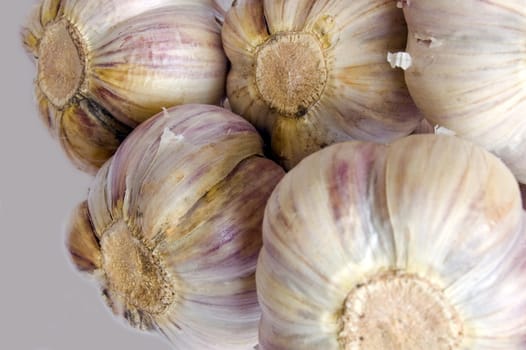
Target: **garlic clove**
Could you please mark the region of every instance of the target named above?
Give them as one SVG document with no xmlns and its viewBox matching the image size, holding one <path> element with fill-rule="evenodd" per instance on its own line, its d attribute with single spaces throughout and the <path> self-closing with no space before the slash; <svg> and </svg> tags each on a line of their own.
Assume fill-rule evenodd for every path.
<svg viewBox="0 0 526 350">
<path fill-rule="evenodd" d="M 88 43 L 97 43 L 105 37 L 107 32 L 112 32 L 115 25 L 140 15 L 145 12 L 156 9 L 173 6 L 187 5 L 192 3 L 190 0 L 150 0 L 146 1 L 138 0 L 104 0 L 88 1 L 82 0 L 66 1 L 62 0 L 60 5 L 64 14 L 77 28 Z M 204 3 L 204 1 L 198 0 L 193 3 Z"/>
<path fill-rule="evenodd" d="M 308 154 L 340 139 L 338 133 L 352 140 L 356 134 L 368 135 L 367 140 L 387 142 L 410 133 L 416 126 L 421 118 L 407 91 L 402 72 L 392 70 L 384 58 L 387 52 L 405 48 L 406 29 L 403 17 L 392 3 L 328 1 L 243 1 L 236 1 L 228 12 L 222 30 L 224 49 L 232 65 L 227 78 L 227 94 L 233 111 L 243 116 L 270 138 L 272 149 L 286 169 L 290 169 Z M 303 130 L 313 131 L 302 135 Z M 374 22 L 382 25 L 369 26 Z"/>
<path fill-rule="evenodd" d="M 54 136 L 75 135 L 90 139 L 61 143 L 74 163 L 81 170 L 94 173 L 101 164 L 101 154 L 111 155 L 115 148 L 115 142 L 122 139 L 123 129 L 127 133 L 140 123 L 165 107 L 187 103 L 202 103 L 219 104 L 223 99 L 227 65 L 220 38 L 220 25 L 216 18 L 218 10 L 214 10 L 212 0 L 191 1 L 187 0 L 121 1 L 46 1 L 42 0 L 32 13 L 27 23 L 22 30 L 22 40 L 28 53 L 34 57 L 37 68 L 36 88 L 39 112 Z M 100 112 L 88 117 L 92 125 L 89 132 L 85 123 L 85 105 Z M 63 116 L 71 117 L 67 122 L 60 121 Z M 72 130 L 57 130 L 65 125 Z M 79 115 L 74 115 L 73 111 L 79 111 Z M 101 115 L 103 120 L 96 120 Z"/>
<path fill-rule="evenodd" d="M 313 12 L 322 10 L 320 5 L 323 3 L 315 0 L 299 0 L 295 2 L 278 0 L 279 1 L 264 1 L 265 15 L 266 22 L 270 33 L 274 33 L 292 31 L 302 31 L 305 22 L 306 22 Z"/>
<path fill-rule="evenodd" d="M 44 31 L 43 27 L 56 17 L 60 10 L 60 1 L 53 1 L 43 0 L 37 5 L 33 6 L 28 17 L 29 19 L 25 25 L 21 29 L 21 37 L 23 46 L 27 52 L 34 58 L 38 58 L 38 48 L 40 43 L 40 39 L 43 37 Z"/>
<path fill-rule="evenodd" d="M 253 60 L 252 56 L 256 49 L 258 44 L 263 43 L 267 39 L 268 34 L 264 18 L 262 1 L 249 0 L 241 2 L 237 1 L 234 6 L 229 9 L 227 23 L 231 21 L 240 24 L 239 27 L 224 25 L 222 29 L 222 40 L 224 48 L 228 48 L 230 61 L 243 62 L 243 64 L 235 65 L 231 65 L 230 70 L 231 73 L 227 75 L 226 92 L 227 96 L 237 95 L 238 97 L 234 99 L 237 113 L 241 115 L 252 115 L 251 123 L 256 126 L 259 130 L 268 130 L 274 122 L 275 116 L 267 115 L 268 108 L 264 101 L 257 99 L 258 94 L 257 87 L 253 84 L 246 84 L 246 76 L 251 73 Z M 229 100 L 230 109 L 232 109 L 232 101 Z M 244 98 L 249 95 L 251 98 Z"/>
<path fill-rule="evenodd" d="M 508 169 L 499 161 L 492 158 L 469 143 L 456 142 L 455 137 L 448 143 L 438 136 L 418 147 L 418 139 L 398 143 L 400 147 L 392 147 L 389 151 L 389 157 L 386 163 L 386 177 L 396 182 L 386 188 L 387 204 L 390 210 L 391 223 L 396 230 L 394 239 L 412 244 L 397 245 L 396 256 L 404 268 L 414 273 L 427 272 L 417 270 L 424 267 L 439 273 L 451 292 L 455 290 L 455 283 L 466 288 L 466 293 L 476 288 L 474 276 L 485 277 L 505 259 L 505 255 L 493 255 L 492 252 L 504 252 L 509 248 L 521 225 L 522 214 L 520 198 L 517 185 Z M 399 198 L 410 198 L 428 205 L 416 208 L 414 204 Z M 415 161 L 407 161 L 407 157 L 413 157 Z M 425 236 L 419 232 L 426 232 Z M 396 232 L 402 235 L 397 237 Z"/>
<path fill-rule="evenodd" d="M 80 100 L 77 105 L 72 105 L 67 108 L 59 115 L 60 125 L 58 128 L 59 135 L 59 139 L 70 160 L 79 167 L 84 167 L 88 170 L 87 160 L 90 164 L 90 172 L 96 172 L 102 165 L 115 151 L 132 129 L 124 124 L 120 123 L 98 105 L 93 103 L 89 100 Z"/>
<path fill-rule="evenodd" d="M 86 200 L 77 206 L 73 212 L 69 225 L 72 232 L 73 230 L 77 234 L 68 236 L 66 244 L 73 263 L 79 271 L 91 273 L 102 267 L 102 259 L 98 239 L 92 235 L 93 227 L 90 218 L 88 206 Z"/>
<path fill-rule="evenodd" d="M 58 16 L 60 11 L 61 11 L 62 0 L 42 0 L 42 2 L 40 14 L 40 23 L 44 26 L 48 24 L 54 20 Z"/>
<path fill-rule="evenodd" d="M 226 64 L 225 57 L 218 39 L 219 27 L 211 22 L 210 12 L 197 10 L 192 6 L 184 7 L 180 6 L 153 10 L 122 22 L 117 26 L 102 40 L 94 46 L 89 69 L 91 73 L 87 80 L 88 90 L 87 95 L 98 102 L 118 119 L 127 124 L 140 123 L 150 116 L 161 111 L 159 106 L 168 107 L 175 104 L 200 102 L 218 104 L 223 96 L 223 86 L 226 73 Z"/>
<path fill-rule="evenodd" d="M 105 179 L 114 177 L 113 170 L 109 168 L 113 161 L 106 161 L 97 172 L 93 180 L 93 184 L 104 184 L 97 186 L 91 186 L 88 193 L 87 204 L 89 211 L 89 220 L 92 225 L 92 229 L 91 233 L 99 242 L 102 237 L 102 234 L 107 228 L 111 226 L 114 217 L 118 217 L 121 215 L 119 211 L 123 204 L 121 199 L 112 196 L 111 189 L 113 184 Z M 70 229 L 69 237 L 73 237 L 78 234 L 74 229 Z M 77 214 L 73 213 L 71 216 L 74 218 Z"/>
<path fill-rule="evenodd" d="M 231 69 L 241 69 L 243 74 L 247 74 L 252 70 L 247 67 L 253 60 L 252 56 L 258 46 L 266 41 L 268 34 L 267 22 L 265 20 L 263 2 L 255 0 L 248 0 L 244 1 L 236 1 L 234 5 L 229 9 L 227 22 L 222 29 L 222 39 L 223 45 L 228 49 L 230 60 L 242 60 L 245 64 L 232 66 Z"/>
<path fill-rule="evenodd" d="M 167 109 L 138 126 L 119 147 L 111 159 L 100 168 L 88 193 L 87 210 L 74 212 L 69 231 L 69 242 L 85 242 L 88 236 L 97 243 L 98 253 L 91 253 L 91 247 L 79 248 L 79 244 L 69 244 L 72 261 L 82 270 L 92 255 L 100 255 L 100 262 L 91 272 L 96 278 L 109 306 L 116 315 L 124 317 L 133 327 L 160 332 L 171 341 L 176 349 L 249 349 L 257 343 L 257 326 L 260 316 L 255 283 L 255 269 L 261 244 L 261 224 L 266 200 L 284 172 L 276 163 L 262 157 L 262 141 L 257 132 L 247 121 L 227 110 L 216 106 L 189 104 Z M 84 258 L 84 250 L 91 254 Z"/>
<path fill-rule="evenodd" d="M 137 209 L 141 207 L 142 220 L 140 224 L 145 238 L 154 238 L 149 236 L 161 231 L 166 224 L 177 225 L 177 218 L 183 217 L 185 212 L 204 196 L 216 182 L 218 178 L 223 178 L 233 171 L 240 159 L 244 159 L 261 153 L 261 140 L 255 136 L 252 127 L 242 120 L 229 121 L 227 129 L 224 124 L 215 122 L 224 114 L 223 110 L 210 107 L 203 107 L 197 110 L 199 114 L 197 118 L 189 112 L 185 125 L 189 133 L 203 125 L 210 124 L 206 129 L 196 130 L 190 140 L 183 134 L 175 134 L 160 123 L 146 125 L 147 131 L 139 142 L 125 145 L 122 150 L 115 155 L 114 167 L 125 167 L 130 169 L 125 178 L 121 178 L 112 189 L 112 197 L 121 198 L 127 195 L 131 198 L 124 209 L 126 216 L 134 218 L 138 216 Z M 138 153 L 136 158 L 128 148 L 139 149 L 142 147 L 146 153 Z M 170 157 L 166 150 L 177 153 L 177 158 Z M 121 159 L 123 153 L 128 158 L 125 164 Z M 158 135 L 156 142 L 152 142 L 154 135 Z"/>
<path fill-rule="evenodd" d="M 526 283 L 524 272 L 525 220 L 517 184 L 509 169 L 497 158 L 476 145 L 454 136 L 425 134 L 409 136 L 387 145 L 355 141 L 336 144 L 310 155 L 285 175 L 273 192 L 267 204 L 263 225 L 263 247 L 259 256 L 256 274 L 258 296 L 262 309 L 259 340 L 262 349 L 522 349 L 526 327 L 524 287 Z"/>
<path fill-rule="evenodd" d="M 328 122 L 326 116 L 328 114 L 332 116 L 334 120 L 339 120 L 341 117 L 338 111 L 332 110 L 328 107 L 324 110 L 314 107 L 309 116 L 304 118 L 304 122 L 299 122 L 290 118 L 277 118 L 273 126 L 271 137 L 271 149 L 280 151 L 277 153 L 273 153 L 272 157 L 280 162 L 286 168 L 291 169 L 295 164 L 289 159 L 301 159 L 306 154 L 312 153 L 332 143 L 344 141 L 348 139 L 348 134 L 345 133 L 344 127 L 338 128 L 339 124 Z M 299 137 L 293 138 L 289 135 L 307 135 L 310 137 Z M 326 114 L 327 111 L 331 111 L 331 113 Z M 320 125 L 322 127 L 320 132 Z"/>
<path fill-rule="evenodd" d="M 526 163 L 523 156 L 526 145 L 526 124 L 523 119 L 526 106 L 524 95 L 524 38 L 526 18 L 524 2 L 518 1 L 480 3 L 476 1 L 465 1 L 454 6 L 448 1 L 422 1 L 414 0 L 403 11 L 408 27 L 407 52 L 412 56 L 413 65 L 404 72 L 408 87 L 415 102 L 429 121 L 452 130 L 460 137 L 465 138 L 491 151 L 502 159 L 521 182 L 526 181 Z"/>
<path fill-rule="evenodd" d="M 82 100 L 75 104 L 69 106 L 63 110 L 56 109 L 38 87 L 35 92 L 40 117 L 50 132 L 52 136 L 58 139 L 63 149 L 74 165 L 94 174 L 100 167 L 115 151 L 122 141 L 131 130 L 131 128 L 115 120 L 108 112 L 89 100 Z"/>
<path fill-rule="evenodd" d="M 386 210 L 381 206 L 372 210 L 361 204 L 362 199 L 352 192 L 367 193 L 365 174 L 383 171 L 371 160 L 382 157 L 381 149 L 373 145 L 357 143 L 352 152 L 328 152 L 336 148 L 327 146 L 327 151 L 316 152 L 301 162 L 287 174 L 277 186 L 267 205 L 263 226 L 263 244 L 258 263 L 256 277 L 259 300 L 263 311 L 259 339 L 261 349 L 299 348 L 304 349 L 340 349 L 337 335 L 341 327 L 338 315 L 342 309 L 344 299 L 354 284 L 359 283 L 366 271 L 375 271 L 378 266 L 388 266 L 394 258 L 391 252 L 392 243 L 388 235 L 383 236 L 375 235 L 376 228 L 383 226 L 379 216 L 372 216 L 372 211 L 385 215 Z M 378 188 L 382 187 L 382 177 L 378 176 Z M 346 256 L 358 256 L 355 262 Z M 335 182 L 327 182 L 329 175 Z M 309 159 L 313 167 L 307 167 Z"/>
<path fill-rule="evenodd" d="M 60 118 L 62 113 L 55 108 L 53 106 L 42 92 L 37 87 L 35 90 L 35 98 L 38 110 L 38 114 L 41 120 L 45 125 L 52 136 L 55 137 L 58 135 L 58 125 L 60 125 Z"/>
<path fill-rule="evenodd" d="M 260 172 L 270 172 L 273 165 L 269 162 L 265 167 L 254 162 L 248 162 L 240 165 L 239 171 L 224 183 L 224 190 L 215 185 L 210 194 L 205 195 L 201 201 L 207 201 L 207 205 L 199 203 L 200 208 L 183 220 L 178 226 L 197 237 L 190 240 L 182 239 L 178 233 L 168 234 L 167 240 L 181 243 L 165 247 L 162 252 L 167 255 L 166 264 L 174 266 L 179 279 L 184 280 L 178 292 L 186 296 L 179 309 L 168 317 L 166 323 L 179 324 L 187 323 L 198 333 L 206 334 L 205 341 L 211 342 L 215 339 L 232 339 L 232 346 L 223 345 L 217 349 L 235 348 L 248 349 L 248 345 L 256 344 L 255 336 L 260 316 L 260 311 L 257 300 L 254 269 L 261 244 L 261 236 L 260 231 L 261 217 L 254 214 L 254 209 L 246 211 L 243 207 L 264 209 L 260 198 L 267 198 L 269 193 L 264 190 L 275 184 L 273 179 L 266 175 L 258 184 L 263 189 L 242 193 L 237 188 L 240 181 L 245 181 Z M 193 348 L 199 349 L 207 348 L 206 343 L 194 336 L 202 346 L 186 347 L 181 345 L 180 349 Z M 175 343 L 189 345 L 186 340 L 176 338 Z M 233 317 L 240 320 L 233 321 Z"/>
</svg>

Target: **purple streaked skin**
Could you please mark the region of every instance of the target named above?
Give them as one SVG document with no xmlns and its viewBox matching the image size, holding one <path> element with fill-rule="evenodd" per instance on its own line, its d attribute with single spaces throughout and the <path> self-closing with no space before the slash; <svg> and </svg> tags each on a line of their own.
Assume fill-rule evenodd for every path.
<svg viewBox="0 0 526 350">
<path fill-rule="evenodd" d="M 283 169 L 262 155 L 262 141 L 252 125 L 226 109 L 209 105 L 186 105 L 167 109 L 138 126 L 121 145 L 111 160 L 100 169 L 89 192 L 87 205 L 73 217 L 69 243 L 72 259 L 80 269 L 96 275 L 109 306 L 117 316 L 126 318 L 133 327 L 157 331 L 169 338 L 177 349 L 246 349 L 257 344 L 257 326 L 260 314 L 255 282 L 255 270 L 262 240 L 261 227 L 266 200 L 284 173 Z M 142 298 L 137 294 L 146 284 L 154 295 L 163 296 L 158 305 L 147 295 Z M 123 246 L 135 247 L 128 258 L 123 252 Z M 130 286 L 130 276 L 138 277 Z M 139 266 L 145 269 L 143 273 L 136 273 Z M 142 258 L 139 263 L 134 257 Z"/>
<path fill-rule="evenodd" d="M 182 104 L 199 103 L 219 105 L 224 97 L 227 61 L 221 45 L 220 26 L 216 19 L 217 10 L 212 0 L 190 1 L 157 0 L 144 2 L 133 0 L 85 1 L 41 1 L 22 30 L 22 41 L 37 66 L 36 94 L 40 117 L 55 138 L 59 139 L 66 154 L 78 169 L 94 174 L 115 151 L 126 135 L 139 124 L 164 108 Z M 86 105 L 93 107 L 90 111 L 85 109 Z"/>
</svg>

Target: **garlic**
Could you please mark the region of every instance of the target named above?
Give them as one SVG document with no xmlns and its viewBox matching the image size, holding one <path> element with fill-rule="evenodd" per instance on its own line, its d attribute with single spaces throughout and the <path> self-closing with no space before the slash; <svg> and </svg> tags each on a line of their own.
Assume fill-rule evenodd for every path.
<svg viewBox="0 0 526 350">
<path fill-rule="evenodd" d="M 413 99 L 426 118 L 434 124 L 439 124 L 455 132 L 457 136 L 470 140 L 492 152 L 502 159 L 521 182 L 526 182 L 526 121 L 525 117 L 526 105 L 525 65 L 526 49 L 526 7 L 523 0 L 494 1 L 480 1 L 470 0 L 453 2 L 442 0 L 431 1 L 413 0 L 403 11 L 408 27 L 407 51 L 412 58 L 412 66 L 405 71 L 406 81 Z"/>
<path fill-rule="evenodd" d="M 120 146 L 112 158 L 104 164 L 96 175 L 85 202 L 81 203 L 72 215 L 67 244 L 72 259 L 78 269 L 89 273 L 96 278 L 113 312 L 127 319 L 131 325 L 141 329 L 157 331 L 168 337 L 176 349 L 252 349 L 257 342 L 257 326 L 260 316 L 255 283 L 255 268 L 261 244 L 261 224 L 266 200 L 284 172 L 276 163 L 262 157 L 262 141 L 254 128 L 245 120 L 229 111 L 216 106 L 186 104 L 168 109 L 138 126 Z"/>
<path fill-rule="evenodd" d="M 233 111 L 245 117 L 270 139 L 270 144 L 275 157 L 288 169 L 298 163 L 303 157 L 332 143 L 352 139 L 387 142 L 410 133 L 422 119 L 409 95 L 402 72 L 391 69 L 385 58 L 388 51 L 397 52 L 405 48 L 407 31 L 402 13 L 392 1 L 370 0 L 347 1 L 337 0 L 266 1 L 238 0 L 228 11 L 222 31 L 223 44 L 231 65 L 227 80 L 227 94 Z"/>
<path fill-rule="evenodd" d="M 194 1 L 186 0 L 41 0 L 23 30 L 23 40 L 26 50 L 34 56 L 37 69 L 35 88 L 39 112 L 54 136 L 60 140 L 62 147 L 78 168 L 93 173 L 109 158 L 128 133 L 136 126 L 165 107 L 187 103 L 203 103 L 218 104 L 223 97 L 227 63 L 221 44 L 220 26 L 214 19 L 216 11 L 209 0 Z"/>
<path fill-rule="evenodd" d="M 284 176 L 267 202 L 263 224 L 263 243 L 256 271 L 257 290 L 262 312 L 259 340 L 261 349 L 410 350 L 524 349 L 526 332 L 526 226 L 518 186 L 512 174 L 496 156 L 465 140 L 449 135 L 422 134 L 409 136 L 387 145 L 356 141 L 335 144 L 307 157 Z"/>
</svg>

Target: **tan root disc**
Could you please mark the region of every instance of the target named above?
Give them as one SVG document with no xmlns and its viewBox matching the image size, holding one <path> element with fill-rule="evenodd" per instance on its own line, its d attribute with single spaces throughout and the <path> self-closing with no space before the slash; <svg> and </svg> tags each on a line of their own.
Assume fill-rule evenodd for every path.
<svg viewBox="0 0 526 350">
<path fill-rule="evenodd" d="M 107 279 L 110 296 L 119 296 L 128 308 L 132 307 L 152 315 L 162 314 L 171 304 L 174 300 L 173 288 L 159 259 L 150 248 L 146 247 L 139 239 L 133 236 L 125 222 L 118 220 L 104 234 L 101 240 L 101 248 L 103 259 L 103 270 Z"/>
<path fill-rule="evenodd" d="M 65 20 L 61 20 L 47 26 L 39 46 L 39 50 L 37 80 L 38 85 L 43 93 L 53 105 L 60 109 L 64 107 L 76 94 L 80 88 L 83 82 L 85 74 L 85 51 L 78 32 L 70 23 Z"/>
<path fill-rule="evenodd" d="M 339 340 L 343 350 L 375 350 L 380 349 L 403 350 L 418 350 L 427 349 L 444 350 L 458 349 L 462 340 L 463 330 L 462 324 L 456 310 L 447 302 L 442 291 L 430 282 L 420 277 L 410 274 L 389 273 L 377 276 L 364 284 L 357 285 L 349 294 L 346 299 L 342 318 L 343 328 L 339 335 Z"/>
<path fill-rule="evenodd" d="M 321 96 L 327 80 L 327 69 L 322 49 L 317 38 L 311 34 L 299 33 L 284 33 L 274 35 L 259 48 L 256 59 L 256 81 L 257 87 L 262 97 L 271 108 L 286 116 L 295 117 L 300 117 L 305 114 L 312 105 L 318 101 Z"/>
</svg>

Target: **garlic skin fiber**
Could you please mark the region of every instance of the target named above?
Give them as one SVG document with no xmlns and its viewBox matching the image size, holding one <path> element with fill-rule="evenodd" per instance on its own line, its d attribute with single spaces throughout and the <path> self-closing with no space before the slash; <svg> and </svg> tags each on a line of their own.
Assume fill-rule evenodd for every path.
<svg viewBox="0 0 526 350">
<path fill-rule="evenodd" d="M 198 349 L 252 349 L 257 343 L 257 327 L 260 316 L 255 283 L 255 268 L 261 244 L 261 227 L 266 200 L 285 171 L 271 160 L 262 157 L 262 141 L 254 128 L 243 118 L 217 106 L 190 104 L 169 109 L 140 124 L 120 146 L 115 154 L 97 173 L 85 202 L 81 203 L 72 215 L 67 244 L 71 258 L 78 269 L 95 277 L 109 306 L 116 315 L 124 317 L 133 327 L 160 332 L 171 341 L 175 349 L 187 350 Z"/>
<path fill-rule="evenodd" d="M 234 2 L 226 16 L 222 31 L 222 36 L 225 52 L 232 65 L 227 77 L 227 95 L 233 111 L 253 123 L 270 142 L 273 155 L 288 170 L 307 155 L 332 143 L 353 139 L 369 141 L 388 142 L 410 133 L 422 118 L 410 97 L 401 71 L 392 69 L 386 59 L 387 52 L 397 52 L 405 48 L 407 32 L 403 15 L 394 2 L 385 0 L 361 0 L 353 1 L 331 0 L 303 0 L 297 1 L 275 0 L 239 0 Z"/>
<path fill-rule="evenodd" d="M 267 204 L 263 224 L 263 241 L 256 272 L 257 291 L 262 311 L 259 340 L 261 349 L 344 350 L 411 350 L 524 349 L 526 345 L 526 232 L 518 185 L 511 173 L 497 157 L 468 141 L 449 135 L 419 134 L 398 140 L 387 146 L 373 143 L 353 141 L 332 145 L 306 158 L 285 175 L 273 192 Z"/>
<path fill-rule="evenodd" d="M 226 76 L 227 60 L 222 48 L 219 24 L 216 19 L 217 10 L 210 1 L 170 0 L 41 0 L 22 30 L 23 47 L 35 58 L 36 69 L 35 92 L 40 115 L 76 167 L 93 174 L 113 153 L 120 143 L 133 128 L 163 108 L 188 103 L 219 104 L 225 93 L 224 88 Z"/>
<path fill-rule="evenodd" d="M 474 142 L 497 155 L 512 171 L 519 181 L 526 183 L 526 78 L 526 3 L 522 0 L 475 1 L 413 0 L 402 8 L 408 27 L 407 51 L 412 59 L 412 66 L 404 71 L 410 93 L 426 119 L 454 131 L 456 135 Z"/>
</svg>

